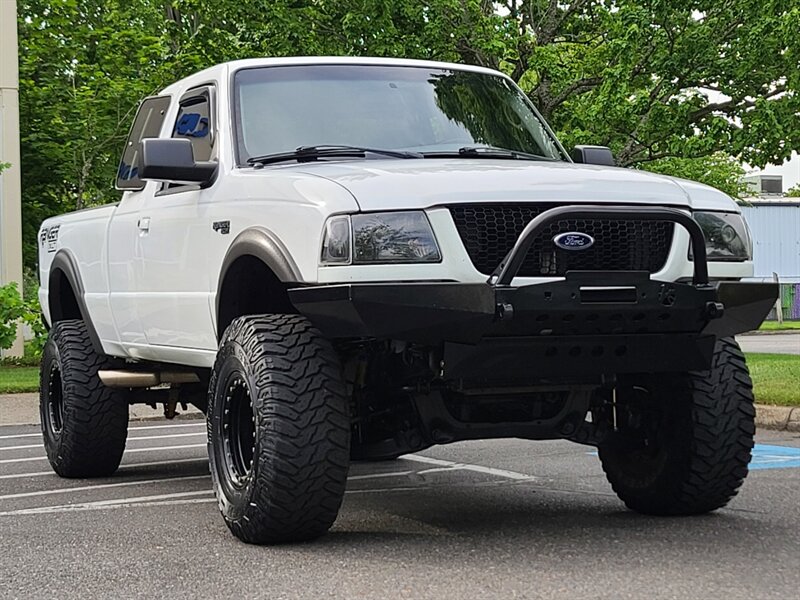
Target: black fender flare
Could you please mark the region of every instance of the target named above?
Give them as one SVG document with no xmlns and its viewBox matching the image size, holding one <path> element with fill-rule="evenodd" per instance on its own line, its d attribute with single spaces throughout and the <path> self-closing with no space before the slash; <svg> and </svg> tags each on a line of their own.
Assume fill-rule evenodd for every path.
<svg viewBox="0 0 800 600">
<path fill-rule="evenodd" d="M 228 271 L 232 264 L 239 258 L 243 256 L 252 256 L 262 261 L 275 275 L 283 283 L 297 283 L 302 281 L 302 277 L 298 268 L 285 246 L 274 233 L 263 227 L 253 227 L 240 232 L 232 242 L 227 251 L 222 263 L 216 291 L 215 312 L 219 315 L 219 303 L 223 284 Z"/>
<path fill-rule="evenodd" d="M 73 255 L 67 250 L 61 248 L 55 256 L 50 265 L 48 276 L 48 303 L 50 311 L 50 326 L 62 319 L 61 310 L 60 286 L 56 285 L 58 273 L 62 273 L 72 288 L 82 319 L 85 324 L 93 347 L 100 355 L 104 353 L 100 339 L 92 323 L 88 309 L 85 302 L 85 292 L 77 262 Z"/>
</svg>

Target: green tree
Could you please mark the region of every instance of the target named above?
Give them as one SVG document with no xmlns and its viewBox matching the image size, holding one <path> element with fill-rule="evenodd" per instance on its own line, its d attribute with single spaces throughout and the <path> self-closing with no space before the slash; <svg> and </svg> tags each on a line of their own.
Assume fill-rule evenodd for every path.
<svg viewBox="0 0 800 600">
<path fill-rule="evenodd" d="M 557 131 L 565 144 L 594 143 L 612 146 L 620 165 L 695 177 L 731 192 L 731 160 L 721 158 L 720 152 L 757 166 L 785 160 L 800 144 L 796 116 L 800 110 L 800 3 L 788 0 L 502 0 L 230 0 L 19 0 L 20 82 L 25 262 L 34 265 L 36 232 L 42 218 L 55 213 L 119 199 L 112 186 L 121 147 L 138 101 L 174 80 L 218 62 L 247 57 L 330 54 L 395 56 L 464 62 L 503 69 L 517 81 Z"/>
<path fill-rule="evenodd" d="M 689 158 L 671 157 L 643 163 L 641 168 L 649 171 L 701 182 L 714 187 L 726 193 L 733 198 L 740 199 L 746 196 L 748 192 L 748 188 L 742 181 L 745 171 L 740 162 L 734 158 L 722 152 L 718 152 L 708 156 L 697 158 Z"/>
<path fill-rule="evenodd" d="M 800 184 L 798 184 L 793 187 L 787 191 L 786 196 L 789 197 L 796 198 L 800 198 Z"/>
<path fill-rule="evenodd" d="M 622 167 L 670 157 L 701 158 L 723 150 L 754 165 L 783 161 L 800 143 L 800 129 L 792 121 L 800 108 L 797 92 L 800 85 L 800 7 L 796 0 L 716 0 L 701 2 L 690 0 L 569 0 L 508 0 L 509 17 L 518 25 L 513 46 L 501 64 L 520 82 L 568 144 L 593 142 L 612 146 Z"/>
<path fill-rule="evenodd" d="M 97 0 L 71 0 L 60 2 L 40 0 L 23 0 L 18 3 L 20 51 L 20 101 L 24 252 L 26 265 L 34 264 L 38 224 L 44 218 L 54 213 L 81 208 L 117 199 L 112 184 L 121 145 L 138 102 L 165 82 L 163 62 L 168 55 L 160 33 L 153 30 L 158 21 L 153 13 L 154 4 L 143 0 L 120 2 Z"/>
<path fill-rule="evenodd" d="M 383 0 L 129 0 L 19 0 L 20 80 L 24 260 L 27 266 L 36 264 L 36 236 L 40 221 L 51 215 L 120 199 L 112 187 L 121 148 L 139 101 L 179 78 L 220 62 L 257 56 L 336 54 L 361 54 L 415 56 L 435 59 L 460 60 L 457 48 L 475 20 L 484 20 L 481 3 L 473 0 L 442 0 L 437 3 L 406 2 L 396 3 Z M 488 51 L 492 32 L 483 27 L 481 48 Z"/>
</svg>

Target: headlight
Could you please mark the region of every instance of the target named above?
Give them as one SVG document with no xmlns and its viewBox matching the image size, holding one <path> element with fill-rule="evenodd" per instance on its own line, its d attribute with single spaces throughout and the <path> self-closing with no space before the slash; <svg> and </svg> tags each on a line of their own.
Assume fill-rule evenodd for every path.
<svg viewBox="0 0 800 600">
<path fill-rule="evenodd" d="M 421 211 L 406 211 L 402 212 L 371 213 L 332 217 L 326 224 L 322 247 L 321 264 L 327 265 L 342 264 L 417 263 L 441 262 L 441 256 L 436 240 L 426 215 Z"/>
<path fill-rule="evenodd" d="M 694 212 L 693 217 L 700 227 L 705 237 L 707 257 L 709 261 L 744 261 L 752 258 L 752 241 L 749 231 L 741 214 L 709 212 Z M 690 248 L 689 258 L 692 259 L 692 253 Z"/>
<path fill-rule="evenodd" d="M 353 233 L 354 263 L 399 263 L 440 262 L 441 256 L 432 229 L 424 212 L 396 212 L 390 213 L 357 214 L 351 217 Z"/>
</svg>

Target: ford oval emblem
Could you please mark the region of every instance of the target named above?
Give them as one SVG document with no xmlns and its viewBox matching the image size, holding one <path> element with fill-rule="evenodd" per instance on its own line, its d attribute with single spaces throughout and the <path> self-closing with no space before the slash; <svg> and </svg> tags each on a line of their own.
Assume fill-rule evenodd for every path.
<svg viewBox="0 0 800 600">
<path fill-rule="evenodd" d="M 581 250 L 590 248 L 594 243 L 595 241 L 593 237 L 587 234 L 579 232 L 567 232 L 556 235 L 553 239 L 554 244 L 558 247 L 565 250 Z"/>
</svg>

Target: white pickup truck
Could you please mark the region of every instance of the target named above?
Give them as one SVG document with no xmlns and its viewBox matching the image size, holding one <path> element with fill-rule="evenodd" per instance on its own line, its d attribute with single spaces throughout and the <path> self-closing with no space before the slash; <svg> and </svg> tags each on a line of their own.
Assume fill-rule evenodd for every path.
<svg viewBox="0 0 800 600">
<path fill-rule="evenodd" d="M 745 361 L 732 336 L 758 326 L 776 297 L 776 286 L 739 282 L 752 274 L 750 234 L 734 201 L 717 190 L 692 182 L 615 167 L 609 149 L 585 145 L 567 153 L 519 87 L 499 72 L 471 66 L 407 60 L 319 57 L 248 60 L 223 64 L 195 74 L 142 101 L 118 168 L 121 202 L 46 220 L 40 230 L 40 298 L 49 332 L 41 373 L 42 429 L 51 466 L 64 477 L 109 476 L 119 465 L 126 442 L 129 403 L 164 404 L 167 417 L 188 401 L 207 413 L 212 482 L 226 523 L 237 537 L 252 544 L 307 540 L 325 533 L 337 517 L 351 460 L 383 460 L 453 441 L 482 438 L 566 439 L 596 447 L 612 487 L 629 508 L 647 514 L 696 514 L 722 507 L 746 477 L 755 428 L 752 388 Z"/>
</svg>

